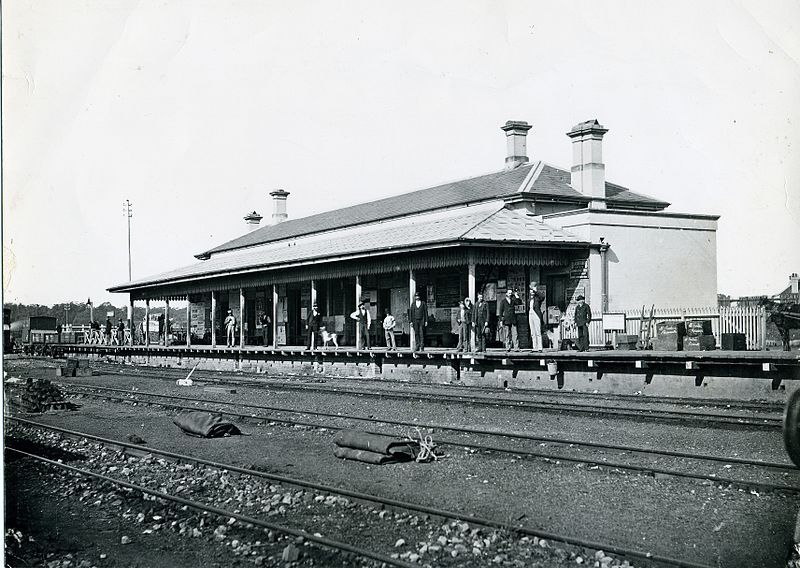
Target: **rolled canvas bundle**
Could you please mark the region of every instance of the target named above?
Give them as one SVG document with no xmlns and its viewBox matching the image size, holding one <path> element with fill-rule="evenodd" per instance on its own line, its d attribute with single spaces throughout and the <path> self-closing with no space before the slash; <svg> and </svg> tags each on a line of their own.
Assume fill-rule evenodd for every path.
<svg viewBox="0 0 800 568">
<path fill-rule="evenodd" d="M 334 440 L 336 445 L 335 456 L 342 459 L 347 459 L 377 465 L 415 460 L 419 447 L 418 442 L 409 439 L 369 433 L 353 430 L 343 430 L 338 432 Z"/>
<path fill-rule="evenodd" d="M 182 413 L 175 417 L 173 421 L 183 432 L 189 435 L 205 438 L 213 438 L 241 434 L 241 431 L 231 422 L 223 419 L 221 415 L 202 411 L 191 411 Z"/>
</svg>

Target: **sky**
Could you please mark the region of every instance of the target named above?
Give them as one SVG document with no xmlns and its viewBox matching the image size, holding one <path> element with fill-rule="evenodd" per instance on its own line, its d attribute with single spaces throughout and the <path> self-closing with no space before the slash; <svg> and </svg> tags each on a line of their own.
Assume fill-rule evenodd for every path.
<svg viewBox="0 0 800 568">
<path fill-rule="evenodd" d="M 194 255 L 246 232 L 243 216 L 253 210 L 270 217 L 270 190 L 289 190 L 288 214 L 294 218 L 503 169 L 506 139 L 499 127 L 508 120 L 529 121 L 529 158 L 569 168 L 572 158 L 567 131 L 578 122 L 596 118 L 609 130 L 602 145 L 607 180 L 671 203 L 668 211 L 721 215 L 717 237 L 718 291 L 735 296 L 774 293 L 788 285 L 788 274 L 800 271 L 800 4 L 788 1 L 563 2 L 463 1 L 453 2 L 207 1 L 8 0 L 2 3 L 3 294 L 5 302 L 126 301 L 104 289 L 128 280 L 127 230 L 122 201 L 132 201 L 131 238 L 132 273 L 134 280 L 195 262 Z"/>
</svg>

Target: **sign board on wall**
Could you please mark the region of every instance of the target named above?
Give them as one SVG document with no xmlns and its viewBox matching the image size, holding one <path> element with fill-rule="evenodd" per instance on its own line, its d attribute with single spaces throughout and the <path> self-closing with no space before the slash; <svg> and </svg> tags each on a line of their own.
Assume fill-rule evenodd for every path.
<svg viewBox="0 0 800 568">
<path fill-rule="evenodd" d="M 603 331 L 617 331 L 626 332 L 626 318 L 625 313 L 603 313 L 602 316 Z"/>
<path fill-rule="evenodd" d="M 391 288 L 391 309 L 397 323 L 395 330 L 409 333 L 408 320 L 408 312 L 410 303 L 409 290 L 408 286 L 400 288 Z"/>
<path fill-rule="evenodd" d="M 286 345 L 286 323 L 278 323 L 277 328 L 277 343 L 280 345 Z"/>
<path fill-rule="evenodd" d="M 377 318 L 377 306 L 378 290 L 365 290 L 362 294 L 362 298 L 365 302 L 368 310 L 373 321 Z"/>
<path fill-rule="evenodd" d="M 524 267 L 509 267 L 507 278 L 507 288 L 516 291 L 523 305 L 523 312 L 525 311 L 526 299 L 527 299 L 526 278 Z"/>
<path fill-rule="evenodd" d="M 567 288 L 565 294 L 565 298 L 567 306 L 568 305 L 577 301 L 576 299 L 578 295 L 585 295 L 585 288 L 582 286 L 576 286 L 578 287 Z"/>
<path fill-rule="evenodd" d="M 574 278 L 579 279 L 588 277 L 588 267 L 586 259 L 571 260 L 569 271 L 570 278 Z"/>
</svg>

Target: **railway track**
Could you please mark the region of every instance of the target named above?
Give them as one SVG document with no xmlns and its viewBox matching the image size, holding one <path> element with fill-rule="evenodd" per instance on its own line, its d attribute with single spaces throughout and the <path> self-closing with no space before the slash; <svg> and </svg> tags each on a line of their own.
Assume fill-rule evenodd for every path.
<svg viewBox="0 0 800 568">
<path fill-rule="evenodd" d="M 318 383 L 290 383 L 276 375 L 266 375 L 262 378 L 228 377 L 223 378 L 211 377 L 202 371 L 192 375 L 197 380 L 219 384 L 290 391 L 321 392 L 342 396 L 367 396 L 377 398 L 401 400 L 422 399 L 432 402 L 450 402 L 477 406 L 509 408 L 521 410 L 577 414 L 654 421 L 690 422 L 710 426 L 745 426 L 763 429 L 782 429 L 782 420 L 779 409 L 774 410 L 779 415 L 739 416 L 730 413 L 686 410 L 665 410 L 592 404 L 577 402 L 531 400 L 530 396 L 523 399 L 519 397 L 451 394 L 440 392 L 402 392 L 392 391 L 372 385 L 370 389 L 360 389 L 324 386 Z M 167 380 L 186 377 L 186 371 L 166 368 L 152 371 L 138 368 L 131 375 Z M 576 393 L 557 393 L 559 398 L 563 395 Z M 639 404 L 643 402 L 640 396 L 635 402 Z"/>
<path fill-rule="evenodd" d="M 410 429 L 419 428 L 437 431 L 453 432 L 459 435 L 496 437 L 521 442 L 536 442 L 561 446 L 568 450 L 575 448 L 588 448 L 595 450 L 638 454 L 646 458 L 654 456 L 689 460 L 694 462 L 717 463 L 744 466 L 761 470 L 796 473 L 798 469 L 790 462 L 777 462 L 650 448 L 534 435 L 516 432 L 506 432 L 441 424 L 403 421 L 271 406 L 153 393 L 64 382 L 73 394 L 140 404 L 155 404 L 167 408 L 189 411 L 198 411 L 198 404 L 207 405 L 203 408 L 242 420 L 272 422 L 333 430 L 346 428 L 341 421 L 398 426 Z M 618 469 L 654 475 L 665 475 L 690 479 L 711 481 L 750 489 L 800 492 L 800 487 L 781 483 L 740 479 L 717 475 L 657 466 L 647 463 L 640 464 L 602 459 L 516 447 L 511 448 L 474 442 L 468 439 L 449 439 L 437 437 L 437 443 L 444 446 L 463 447 L 475 450 L 550 459 Z M 279 416 L 275 414 L 305 415 L 329 420 L 326 422 L 313 422 Z M 236 409 L 250 409 L 260 414 L 237 412 Z M 387 432 L 373 431 L 382 435 Z M 336 425 L 331 420 L 340 421 Z"/>
<path fill-rule="evenodd" d="M 596 542 L 567 535 L 547 532 L 520 524 L 515 524 L 489 518 L 467 515 L 454 511 L 431 507 L 408 501 L 385 498 L 380 496 L 321 484 L 298 478 L 283 476 L 154 448 L 147 446 L 146 452 L 163 457 L 171 461 L 201 465 L 290 486 L 389 507 L 414 513 L 461 521 L 491 529 L 500 529 L 516 535 L 531 536 L 589 550 L 601 550 L 633 560 L 661 566 L 672 566 L 684 568 L 710 568 L 707 565 L 672 557 L 654 554 L 637 549 Z M 5 448 L 52 466 L 135 490 L 200 511 L 206 511 L 220 516 L 232 518 L 261 527 L 304 538 L 321 546 L 345 551 L 393 566 L 410 567 L 420 564 L 411 564 L 371 550 L 332 540 L 289 527 L 173 495 L 69 465 L 34 454 L 12 448 Z M 111 448 L 126 451 L 133 451 L 135 455 L 141 455 L 143 448 L 134 444 L 58 427 L 12 416 L 5 416 L 8 422 L 57 433 L 70 438 L 90 440 Z"/>
</svg>

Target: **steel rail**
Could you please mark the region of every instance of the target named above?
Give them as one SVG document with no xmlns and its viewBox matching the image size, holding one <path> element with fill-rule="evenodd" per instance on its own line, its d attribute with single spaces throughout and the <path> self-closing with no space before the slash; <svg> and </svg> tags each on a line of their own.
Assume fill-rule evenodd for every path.
<svg viewBox="0 0 800 568">
<path fill-rule="evenodd" d="M 263 528 L 302 538 L 320 545 L 348 552 L 383 563 L 402 568 L 419 568 L 418 564 L 413 564 L 368 550 L 359 548 L 342 542 L 316 536 L 305 531 L 294 529 L 237 513 L 188 499 L 169 494 L 94 472 L 75 467 L 28 452 L 7 446 L 5 449 L 78 474 L 94 478 L 134 490 L 201 511 L 212 513 L 224 517 L 232 517 L 239 521 Z"/>
<path fill-rule="evenodd" d="M 486 527 L 505 530 L 515 533 L 542 538 L 588 549 L 601 550 L 619 555 L 637 558 L 684 568 L 712 568 L 711 566 L 616 546 L 547 532 L 528 527 L 436 508 L 320 484 L 303 480 L 240 467 L 154 448 L 147 447 L 147 452 L 186 462 L 201 464 L 218 469 L 225 469 L 242 474 L 343 496 L 455 520 L 459 520 Z M 143 451 L 142 447 L 135 444 L 115 440 L 36 422 L 21 418 L 6 416 L 5 419 L 65 434 L 94 440 L 105 444 Z"/>
<path fill-rule="evenodd" d="M 668 475 L 669 476 L 711 481 L 749 489 L 756 488 L 763 490 L 777 490 L 795 493 L 800 492 L 800 488 L 782 484 L 745 480 L 719 476 L 712 474 L 695 473 L 644 465 L 639 465 L 612 461 L 561 455 L 532 450 L 507 448 L 438 438 L 438 445 L 470 448 L 478 450 L 543 458 L 547 460 L 564 461 L 632 471 L 639 473 Z M 210 411 L 242 419 L 274 422 L 333 430 L 343 430 L 347 428 L 319 423 L 244 414 L 211 408 Z M 153 404 L 168 408 L 191 411 L 197 411 L 199 407 L 160 402 L 153 402 L 138 400 L 141 404 Z M 101 398 L 119 400 L 132 400 L 121 397 L 91 393 L 86 395 Z M 373 430 L 365 430 L 369 434 L 387 435 L 387 433 Z M 372 422 L 383 422 L 376 419 L 363 419 Z"/>
<path fill-rule="evenodd" d="M 205 399 L 162 394 L 73 383 L 61 382 L 65 386 L 121 393 L 128 395 L 140 395 L 173 400 L 249 408 L 267 411 L 309 415 L 330 418 L 378 423 L 414 428 L 416 427 L 437 430 L 445 430 L 469 434 L 494 436 L 566 445 L 581 446 L 625 452 L 632 452 L 708 461 L 712 461 L 759 467 L 795 471 L 799 469 L 793 464 L 760 460 L 748 460 L 743 458 L 716 456 L 705 454 L 693 454 L 686 452 L 601 443 L 541 436 L 519 433 L 498 432 L 491 430 L 453 426 L 443 424 L 399 421 L 383 418 L 379 419 L 306 410 L 302 410 Z M 260 417 L 224 411 L 224 414 L 252 419 Z M 319 427 L 330 427 L 325 425 L 284 420 L 286 422 Z M 196 410 L 196 408 L 177 405 L 176 408 L 188 410 Z M 464 445 L 454 441 L 452 445 Z M 281 421 L 271 417 L 270 420 Z"/>
<path fill-rule="evenodd" d="M 281 384 L 269 383 L 270 388 L 301 391 L 308 390 L 341 394 L 349 394 L 400 399 L 420 397 L 437 397 L 458 402 L 467 402 L 478 405 L 497 406 L 520 409 L 529 408 L 567 412 L 585 413 L 594 415 L 605 413 L 629 417 L 671 420 L 682 420 L 686 417 L 690 417 L 722 424 L 746 425 L 781 428 L 781 417 L 738 417 L 729 414 L 701 412 L 686 410 L 655 410 L 607 406 L 603 407 L 583 403 L 539 401 L 509 398 L 493 399 L 487 396 L 463 395 L 440 393 L 395 393 L 388 391 L 363 391 L 345 388 Z M 198 380 L 217 382 L 225 384 L 242 384 L 262 388 L 266 387 L 263 380 L 240 377 L 230 379 L 205 376 Z M 166 371 L 175 375 L 182 375 L 183 371 L 171 368 L 158 371 L 145 370 L 137 367 L 137 374 L 156 377 Z M 673 401 L 637 401 L 651 404 L 655 402 L 668 403 Z M 279 378 L 282 376 L 266 374 L 266 378 Z M 575 395 L 583 393 L 558 393 L 559 396 L 566 394 Z M 342 377 L 327 376 L 334 380 Z M 707 401 L 707 405 L 715 404 Z"/>
</svg>

